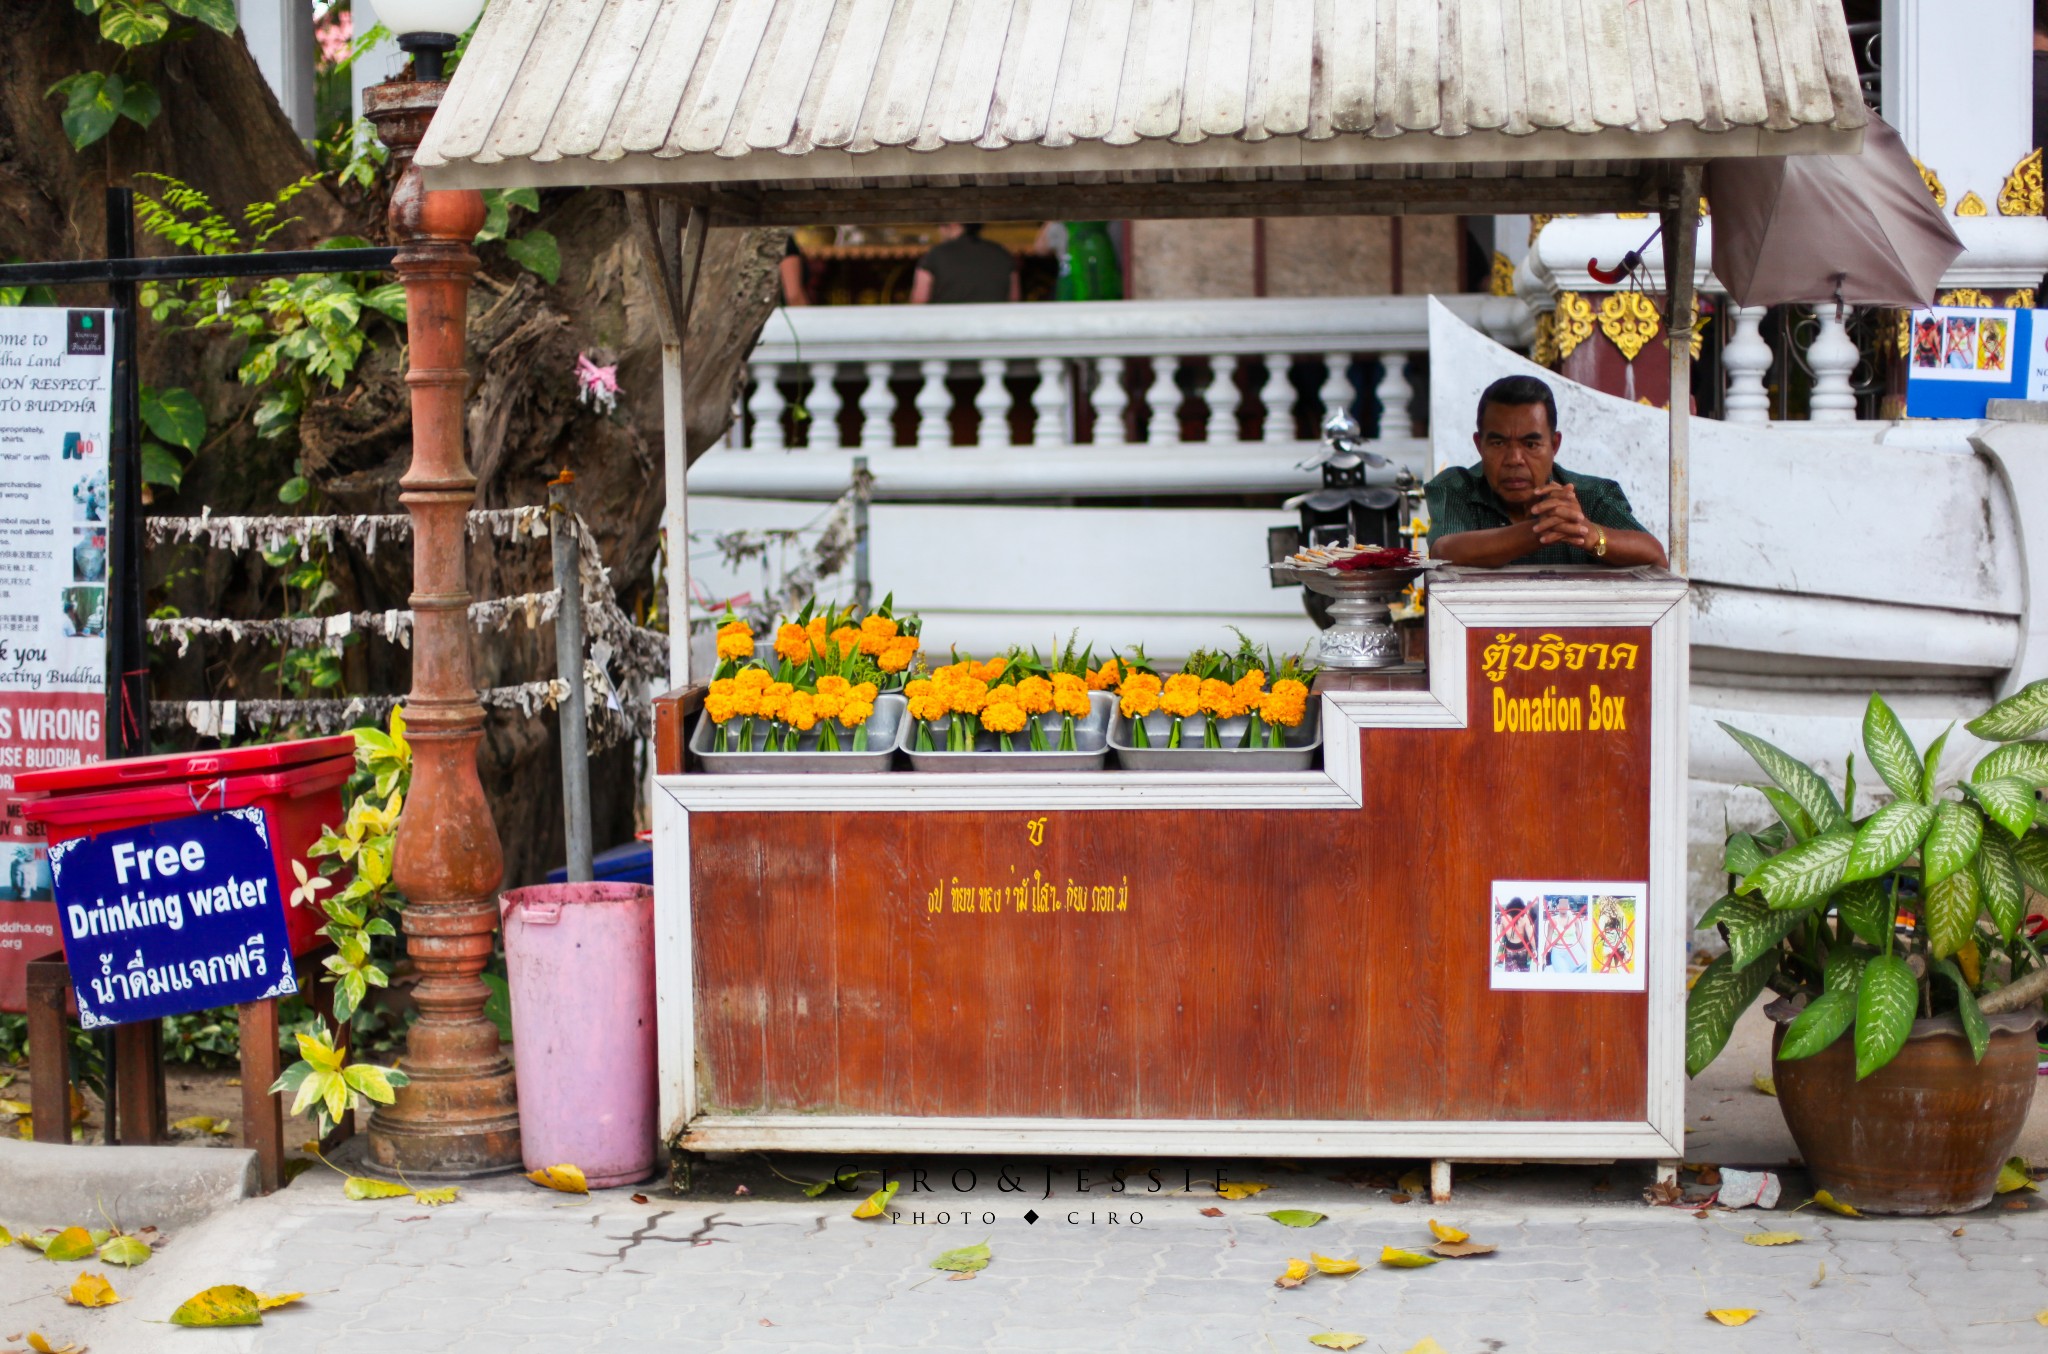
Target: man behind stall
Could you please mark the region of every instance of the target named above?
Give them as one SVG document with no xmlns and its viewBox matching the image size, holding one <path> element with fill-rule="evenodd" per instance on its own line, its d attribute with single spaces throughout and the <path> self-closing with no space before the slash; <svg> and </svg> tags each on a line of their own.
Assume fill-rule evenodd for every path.
<svg viewBox="0 0 2048 1354">
<path fill-rule="evenodd" d="M 1431 554 L 1450 563 L 1486 567 L 1520 564 L 1668 565 L 1663 546 L 1634 518 L 1623 489 L 1611 480 L 1569 472 L 1554 464 L 1559 445 L 1554 394 L 1545 382 L 1530 376 L 1511 376 L 1495 381 L 1480 396 L 1474 443 L 1482 459 L 1479 467 L 1450 467 L 1427 484 Z"/>
</svg>

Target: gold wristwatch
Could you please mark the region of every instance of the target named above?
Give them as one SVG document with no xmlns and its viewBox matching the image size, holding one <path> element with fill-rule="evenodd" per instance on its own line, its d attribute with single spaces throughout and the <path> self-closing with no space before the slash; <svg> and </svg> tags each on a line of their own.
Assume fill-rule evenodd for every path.
<svg viewBox="0 0 2048 1354">
<path fill-rule="evenodd" d="M 1608 541 L 1604 526 L 1598 529 L 1599 534 L 1593 552 L 1597 558 L 1604 558 L 1607 551 Z"/>
</svg>

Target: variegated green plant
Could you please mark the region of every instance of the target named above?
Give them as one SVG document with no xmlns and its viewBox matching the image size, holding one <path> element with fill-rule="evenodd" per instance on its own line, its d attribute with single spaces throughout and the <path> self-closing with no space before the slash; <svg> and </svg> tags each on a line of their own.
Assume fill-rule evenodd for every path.
<svg viewBox="0 0 2048 1354">
<path fill-rule="evenodd" d="M 1965 726 L 1979 738 L 1997 743 L 1959 784 L 1942 785 L 1939 767 L 1947 731 L 1922 753 L 1884 700 L 1872 694 L 1863 723 L 1864 752 L 1893 798 L 1867 818 L 1854 818 L 1856 758 L 1851 754 L 1842 796 L 1808 765 L 1758 737 L 1721 725 L 1757 762 L 1772 783 L 1758 786 L 1781 819 L 1765 831 L 1730 837 L 1724 864 L 1736 887 L 1708 910 L 1700 925 L 1719 927 L 1729 947 L 1695 982 L 1687 1004 L 1687 1072 L 1696 1076 L 1724 1047 L 1737 1019 L 1766 986 L 1805 1004 L 1786 1030 L 1779 1058 L 1812 1057 L 1852 1029 L 1858 1079 L 1886 1065 L 1906 1042 L 1916 1016 L 1955 1013 L 1980 1061 L 1989 1043 L 1985 1014 L 2023 1009 L 2048 997 L 2048 964 L 2024 930 L 2027 891 L 2048 892 L 2048 813 L 2036 793 L 2048 785 L 2048 742 L 2034 737 L 2048 727 L 2048 681 L 2038 681 L 1995 705 Z"/>
</svg>

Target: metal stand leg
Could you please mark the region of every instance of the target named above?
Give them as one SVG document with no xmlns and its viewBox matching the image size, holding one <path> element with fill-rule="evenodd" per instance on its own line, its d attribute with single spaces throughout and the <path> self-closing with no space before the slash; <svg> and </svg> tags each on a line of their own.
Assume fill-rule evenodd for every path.
<svg viewBox="0 0 2048 1354">
<path fill-rule="evenodd" d="M 1430 1190 L 1432 1203 L 1440 1205 L 1450 1202 L 1452 1188 L 1452 1163 L 1445 1159 L 1435 1159 L 1431 1161 L 1430 1174 Z"/>
<path fill-rule="evenodd" d="M 1677 1184 L 1681 1162 L 1677 1160 L 1660 1160 L 1655 1163 L 1655 1183 L 1660 1186 Z"/>
<path fill-rule="evenodd" d="M 70 1142 L 70 1070 L 65 1005 L 70 984 L 67 965 L 60 951 L 28 963 L 26 970 L 29 1065 L 32 1084 L 30 1100 L 35 1141 L 52 1143 Z"/>
</svg>

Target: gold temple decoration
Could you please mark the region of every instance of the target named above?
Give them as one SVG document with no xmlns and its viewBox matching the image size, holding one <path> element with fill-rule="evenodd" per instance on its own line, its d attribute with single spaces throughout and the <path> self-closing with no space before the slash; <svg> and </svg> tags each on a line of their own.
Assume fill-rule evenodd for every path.
<svg viewBox="0 0 2048 1354">
<path fill-rule="evenodd" d="M 1988 292 L 1975 288 L 1966 287 L 1952 290 L 1938 295 L 1936 304 L 1945 307 L 1980 308 L 1996 308 L 1996 301 Z"/>
<path fill-rule="evenodd" d="M 1648 213 L 1644 212 L 1621 212 L 1615 214 L 1616 219 L 1625 220 L 1638 220 L 1647 219 Z"/>
<path fill-rule="evenodd" d="M 1577 292 L 1565 291 L 1558 295 L 1553 331 L 1558 359 L 1567 358 L 1579 345 L 1591 337 L 1594 329 L 1594 318 L 1591 304 Z"/>
<path fill-rule="evenodd" d="M 1955 207 L 1955 215 L 1959 217 L 1983 217 L 1988 215 L 1989 211 L 1982 199 L 1973 191 L 1968 191 Z"/>
<path fill-rule="evenodd" d="M 1658 334 L 1659 318 L 1655 305 L 1642 292 L 1628 291 L 1609 293 L 1603 297 L 1599 312 L 1599 324 L 1602 331 L 1629 362 L 1633 362 L 1644 346 Z"/>
<path fill-rule="evenodd" d="M 1700 358 L 1703 349 L 1705 326 L 1702 322 L 1696 297 L 1692 305 L 1689 346 L 1691 358 L 1696 361 Z"/>
<path fill-rule="evenodd" d="M 1947 208 L 1947 192 L 1935 172 L 1915 158 L 1914 163 L 1920 173 L 1924 183 L 1933 197 L 1938 208 Z"/>
<path fill-rule="evenodd" d="M 1911 323 L 1911 311 L 1887 308 L 1880 311 L 1878 344 L 1881 348 L 1888 339 L 1895 339 L 1897 354 L 1901 358 L 1907 357 L 1910 347 Z"/>
<path fill-rule="evenodd" d="M 2007 216 L 2038 216 L 2044 212 L 2044 191 L 2041 147 L 2036 147 L 2028 152 L 2006 178 L 1997 199 L 1998 213 Z"/>
<path fill-rule="evenodd" d="M 2009 293 L 2004 299 L 2003 304 L 2004 308 L 2015 309 L 2033 309 L 2035 304 L 2035 290 L 2031 288 L 2022 288 Z"/>
<path fill-rule="evenodd" d="M 1549 311 L 1538 312 L 1535 318 L 1535 330 L 1530 356 L 1531 360 L 1540 366 L 1551 367 L 1559 358 L 1555 338 L 1555 315 Z"/>
<path fill-rule="evenodd" d="M 1505 297 L 1515 295 L 1515 265 L 1503 252 L 1496 250 L 1492 256 L 1489 283 L 1490 294 Z"/>
</svg>

